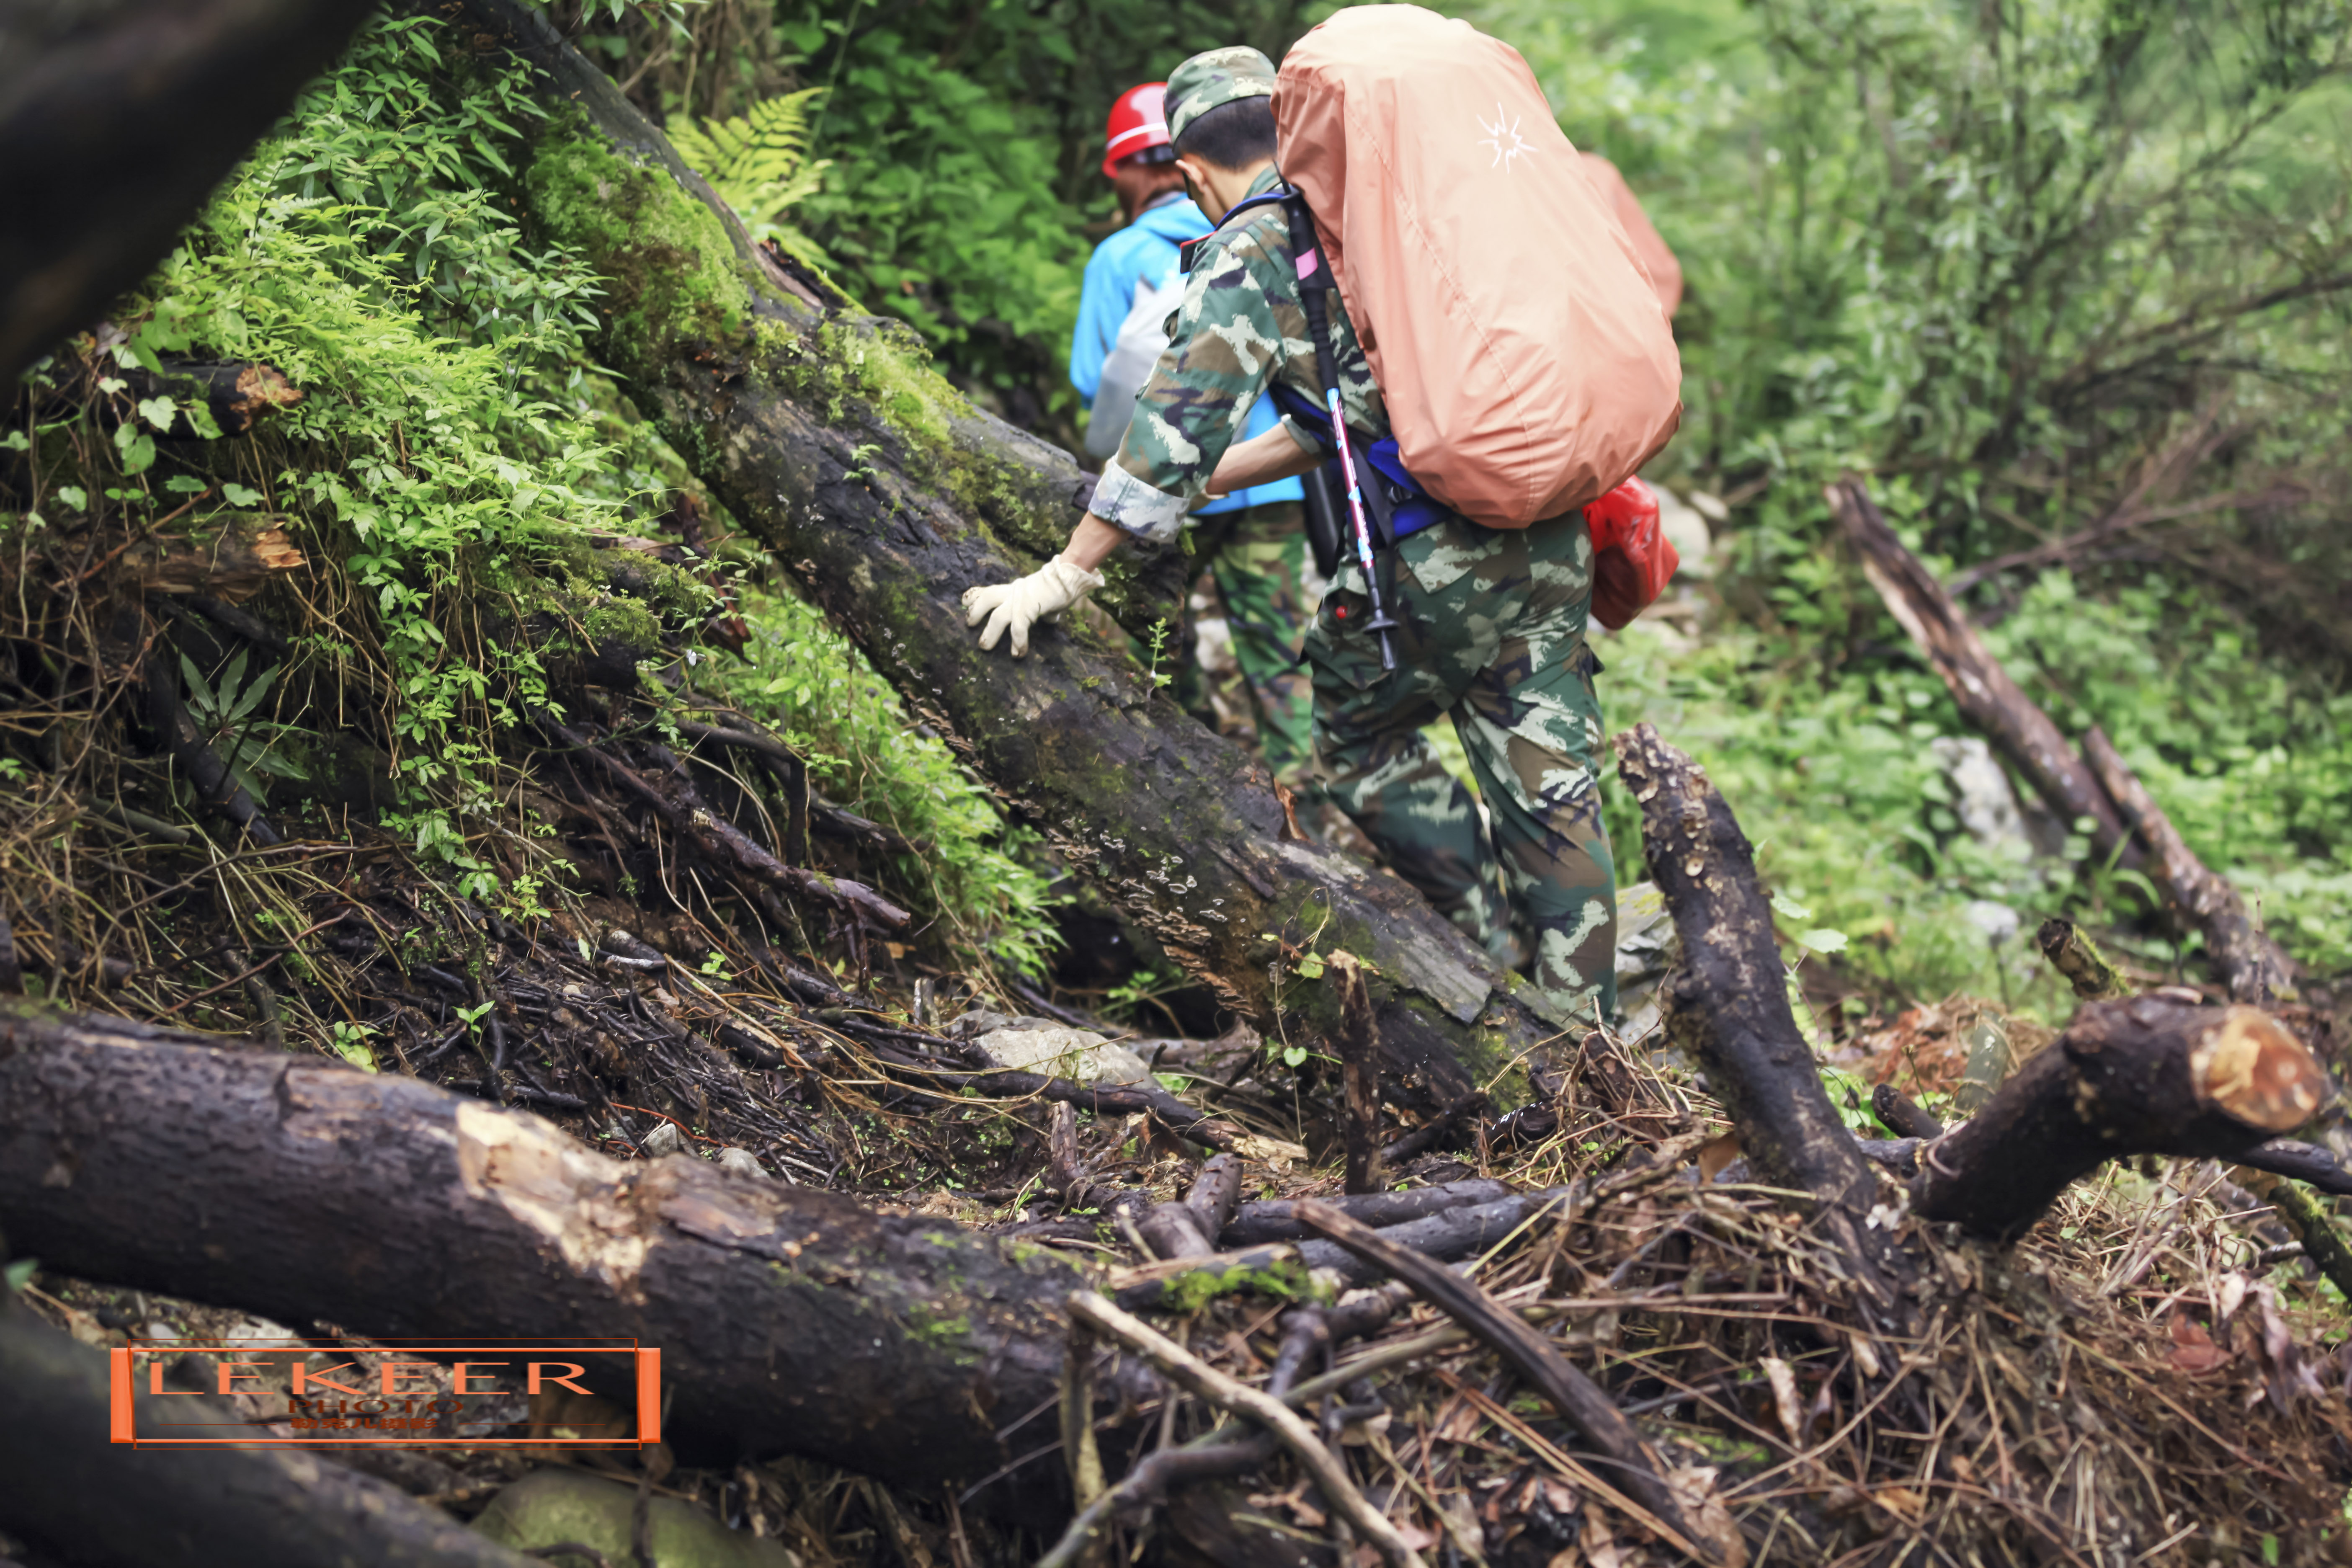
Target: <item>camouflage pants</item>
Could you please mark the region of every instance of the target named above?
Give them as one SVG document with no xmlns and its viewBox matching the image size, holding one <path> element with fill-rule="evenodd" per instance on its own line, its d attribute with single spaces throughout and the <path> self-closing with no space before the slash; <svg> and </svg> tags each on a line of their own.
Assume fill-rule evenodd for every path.
<svg viewBox="0 0 2352 1568">
<path fill-rule="evenodd" d="M 1500 959 L 1511 952 L 1513 932 L 1526 944 L 1531 978 L 1559 1006 L 1590 1017 L 1596 996 L 1604 1015 L 1614 1008 L 1615 871 L 1601 814 L 1596 775 L 1603 733 L 1584 638 L 1591 589 L 1590 536 L 1580 515 L 1520 531 L 1486 530 L 1455 520 L 1410 536 L 1397 546 L 1395 671 L 1382 673 L 1376 639 L 1360 630 L 1368 613 L 1360 571 L 1349 566 L 1325 599 L 1305 644 L 1313 672 L 1318 772 L 1330 796 L 1442 913 Z M 1450 715 L 1468 758 L 1490 825 L 1482 832 L 1476 801 L 1443 766 L 1420 731 L 1441 714 Z"/>
<path fill-rule="evenodd" d="M 1312 767 L 1311 681 L 1297 659 L 1312 601 L 1305 581 L 1308 568 L 1302 505 L 1291 503 L 1255 507 L 1193 519 L 1194 559 L 1204 562 L 1218 592 L 1265 761 L 1276 778 L 1290 784 L 1304 783 Z M 1187 710 L 1201 713 L 1208 707 L 1200 671 L 1191 658 L 1192 639 L 1188 615 L 1175 696 Z"/>
</svg>

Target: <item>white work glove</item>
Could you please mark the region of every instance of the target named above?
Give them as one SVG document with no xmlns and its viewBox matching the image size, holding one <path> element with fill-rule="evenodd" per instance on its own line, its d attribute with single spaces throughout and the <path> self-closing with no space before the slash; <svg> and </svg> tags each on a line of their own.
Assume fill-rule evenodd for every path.
<svg viewBox="0 0 2352 1568">
<path fill-rule="evenodd" d="M 1073 564 L 1057 555 L 1035 573 L 1007 584 L 970 587 L 962 596 L 968 626 L 980 625 L 984 616 L 988 620 L 978 645 L 982 651 L 992 650 L 1009 627 L 1013 658 L 1025 657 L 1032 625 L 1070 607 L 1105 582 L 1101 574 Z"/>
</svg>

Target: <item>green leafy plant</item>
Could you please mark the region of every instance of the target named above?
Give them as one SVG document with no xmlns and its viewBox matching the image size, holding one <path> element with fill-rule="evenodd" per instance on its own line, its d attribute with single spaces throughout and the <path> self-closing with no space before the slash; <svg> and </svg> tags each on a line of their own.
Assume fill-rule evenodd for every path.
<svg viewBox="0 0 2352 1568">
<path fill-rule="evenodd" d="M 1162 664 L 1168 654 L 1171 635 L 1171 622 L 1163 618 L 1153 625 L 1149 637 L 1147 675 L 1150 689 L 1156 691 L 1171 684 L 1175 678 L 1171 670 L 1163 670 Z"/>
<path fill-rule="evenodd" d="M 742 219 L 754 240 L 772 240 L 787 253 L 812 268 L 831 268 L 835 265 L 806 233 L 783 219 L 783 215 L 820 191 L 831 160 L 809 158 L 812 109 L 825 89 L 811 87 L 753 104 L 744 116 L 698 121 L 684 112 L 668 116 L 667 132 L 674 148 Z"/>
<path fill-rule="evenodd" d="M 759 714 L 784 734 L 836 803 L 897 830 L 918 847 L 894 858 L 889 884 L 940 923 L 951 947 L 974 963 L 1000 963 L 1034 977 L 1056 941 L 1046 879 L 1023 854 L 1034 836 L 1008 824 L 991 795 L 966 773 L 945 744 L 928 731 L 866 658 L 816 608 L 795 596 L 747 585 L 738 601 L 753 635 L 741 661 L 719 667 L 711 678 L 747 710 Z"/>
<path fill-rule="evenodd" d="M 373 1052 L 367 1041 L 377 1032 L 373 1026 L 337 1020 L 329 1026 L 329 1044 L 337 1055 L 363 1070 L 373 1072 L 377 1070 Z"/>
<path fill-rule="evenodd" d="M 247 679 L 247 651 L 240 647 L 210 682 L 193 659 L 183 654 L 180 662 L 190 710 L 207 742 L 228 769 L 233 778 L 259 802 L 268 799 L 263 776 L 305 781 L 309 772 L 281 747 L 286 738 L 301 732 L 293 727 L 255 718 L 255 710 L 272 688 L 279 672 L 274 668 Z"/>
</svg>

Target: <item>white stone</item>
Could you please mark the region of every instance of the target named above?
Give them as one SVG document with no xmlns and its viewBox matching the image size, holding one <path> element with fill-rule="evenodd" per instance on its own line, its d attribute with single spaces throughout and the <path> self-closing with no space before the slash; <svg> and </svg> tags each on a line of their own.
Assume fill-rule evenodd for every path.
<svg viewBox="0 0 2352 1568">
<path fill-rule="evenodd" d="M 1055 1026 L 1048 1027 L 1000 1028 L 978 1037 L 976 1042 L 1000 1068 L 1041 1073 L 1081 1082 L 1137 1083 L 1150 1078 L 1149 1067 L 1136 1053 L 1097 1034 L 1070 1026 Z"/>
<path fill-rule="evenodd" d="M 675 1123 L 664 1121 L 657 1123 L 651 1131 L 639 1142 L 648 1155 L 659 1157 L 679 1152 L 683 1145 L 683 1138 Z"/>
<path fill-rule="evenodd" d="M 1980 931 L 1990 942 L 1995 945 L 2005 943 L 2016 935 L 2021 925 L 2021 915 L 2013 908 L 1993 900 L 1973 900 L 1962 906 L 1963 918 Z"/>
<path fill-rule="evenodd" d="M 1712 534 L 1706 519 L 1696 507 L 1661 485 L 1653 487 L 1659 499 L 1661 530 L 1679 556 L 1678 575 L 1700 579 L 1711 575 Z"/>
</svg>

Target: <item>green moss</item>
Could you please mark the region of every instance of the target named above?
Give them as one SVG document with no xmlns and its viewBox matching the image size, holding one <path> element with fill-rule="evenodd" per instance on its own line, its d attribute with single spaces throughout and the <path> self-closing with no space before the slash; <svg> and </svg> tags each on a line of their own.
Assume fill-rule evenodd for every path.
<svg viewBox="0 0 2352 1568">
<path fill-rule="evenodd" d="M 1170 1277 L 1153 1310 L 1181 1315 L 1195 1312 L 1218 1297 L 1244 1291 L 1284 1300 L 1312 1301 L 1328 1299 L 1317 1284 L 1306 1264 L 1294 1255 L 1282 1256 L 1261 1267 L 1236 1262 L 1221 1267 L 1198 1268 Z"/>
<path fill-rule="evenodd" d="M 634 599 L 617 598 L 591 608 L 579 619 L 585 637 L 592 647 L 613 643 L 651 650 L 660 647 L 661 626 L 657 617 L 643 604 Z"/>
<path fill-rule="evenodd" d="M 940 1312 L 928 1302 L 919 1300 L 909 1304 L 905 1326 L 909 1338 L 932 1349 L 946 1352 L 962 1358 L 975 1359 L 969 1345 L 971 1331 L 970 1317 L 961 1313 L 949 1314 Z"/>
<path fill-rule="evenodd" d="M 653 363 L 665 344 L 680 338 L 716 343 L 735 337 L 743 328 L 751 283 L 719 217 L 679 185 L 664 167 L 628 160 L 614 150 L 575 108 L 556 115 L 543 134 L 524 184 L 533 216 L 548 237 L 580 250 L 607 280 L 606 338 L 609 354 L 625 368 L 640 371 Z"/>
</svg>

